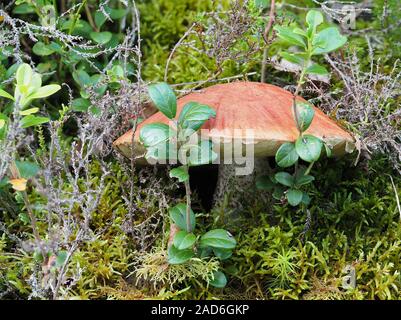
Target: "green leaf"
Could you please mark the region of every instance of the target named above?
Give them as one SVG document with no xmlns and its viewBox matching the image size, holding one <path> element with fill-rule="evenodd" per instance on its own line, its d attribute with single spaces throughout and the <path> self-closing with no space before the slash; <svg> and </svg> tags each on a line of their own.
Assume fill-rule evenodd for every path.
<svg viewBox="0 0 401 320">
<path fill-rule="evenodd" d="M 274 28 L 278 33 L 278 37 L 283 40 L 293 45 L 296 45 L 301 47 L 304 48 L 306 47 L 306 43 L 304 37 L 298 34 L 293 32 L 293 28 L 290 27 L 276 26 Z"/>
<path fill-rule="evenodd" d="M 176 115 L 177 104 L 177 100 L 174 92 L 168 84 L 164 83 L 155 83 L 157 84 L 150 85 L 148 89 L 149 94 L 151 99 L 155 105 L 164 115 L 170 119 L 173 119 Z"/>
<path fill-rule="evenodd" d="M 286 60 L 290 62 L 298 65 L 303 66 L 305 62 L 304 58 L 298 54 L 291 53 L 285 52 L 280 52 L 279 54 Z"/>
<path fill-rule="evenodd" d="M 5 91 L 1 89 L 0 90 L 0 97 L 2 97 L 12 100 L 14 100 L 14 97 Z"/>
<path fill-rule="evenodd" d="M 104 23 L 105 23 L 107 19 L 105 15 L 102 12 L 99 11 L 95 12 L 94 17 L 94 18 L 96 26 L 100 29 Z"/>
<path fill-rule="evenodd" d="M 181 230 L 174 236 L 173 243 L 176 248 L 180 250 L 183 250 L 191 247 L 195 244 L 196 238 L 196 237 L 193 233 L 189 233 L 183 230 Z"/>
<path fill-rule="evenodd" d="M 347 41 L 347 37 L 340 34 L 339 29 L 335 27 L 331 27 L 323 30 L 318 33 L 313 40 L 314 49 L 312 53 L 315 55 L 328 53 L 333 51 L 343 46 Z"/>
<path fill-rule="evenodd" d="M 298 120 L 298 124 L 300 128 L 301 131 L 303 132 L 307 130 L 311 124 L 313 120 L 315 112 L 314 108 L 308 103 L 298 101 L 297 103 L 296 101 L 296 107 Z"/>
<path fill-rule="evenodd" d="M 325 150 L 327 157 L 331 157 L 332 155 L 332 150 L 325 142 L 324 144 Z"/>
<path fill-rule="evenodd" d="M 296 175 L 295 178 L 295 185 L 298 187 L 308 184 L 315 180 L 315 178 L 313 176 L 309 175 Z"/>
<path fill-rule="evenodd" d="M 7 126 L 9 119 L 7 116 L 1 113 L 0 114 L 0 124 L 1 122 L 0 129 L 0 140 L 3 140 L 5 138 L 7 131 Z"/>
<path fill-rule="evenodd" d="M 282 144 L 278 150 L 277 151 L 275 157 L 276 162 L 279 166 L 284 168 L 289 167 L 296 163 L 297 162 L 299 157 L 295 149 L 295 144 L 290 142 L 289 142 Z"/>
<path fill-rule="evenodd" d="M 287 191 L 286 195 L 288 202 L 291 206 L 297 206 L 302 200 L 303 192 L 299 190 L 293 189 L 291 189 Z"/>
<path fill-rule="evenodd" d="M 229 249 L 213 248 L 214 255 L 221 260 L 225 260 L 231 257 L 232 255 L 232 250 Z"/>
<path fill-rule="evenodd" d="M 93 40 L 97 43 L 103 45 L 107 43 L 111 40 L 112 36 L 112 33 L 107 31 L 103 31 L 105 32 L 91 32 L 90 35 L 91 39 Z"/>
<path fill-rule="evenodd" d="M 183 154 L 180 158 L 191 166 L 196 166 L 208 164 L 213 162 L 218 156 L 213 150 L 213 143 L 208 140 L 202 140 L 199 145 L 195 145 L 183 146 L 180 150 L 181 155 L 183 153 L 187 155 L 186 158 Z"/>
<path fill-rule="evenodd" d="M 169 209 L 169 215 L 172 221 L 182 230 L 186 230 L 187 232 L 191 232 L 195 227 L 196 224 L 195 215 L 191 208 L 190 211 L 190 230 L 187 229 L 186 216 L 186 204 L 180 203 L 175 206 Z"/>
<path fill-rule="evenodd" d="M 320 11 L 315 10 L 311 10 L 307 13 L 306 17 L 306 21 L 308 25 L 310 30 L 316 30 L 317 26 L 318 26 L 323 23 L 323 16 Z"/>
<path fill-rule="evenodd" d="M 227 283 L 227 279 L 224 273 L 220 271 L 214 271 L 213 274 L 213 279 L 211 279 L 208 283 L 214 287 L 219 288 L 223 288 L 225 287 Z"/>
<path fill-rule="evenodd" d="M 23 117 L 21 120 L 21 126 L 22 128 L 26 128 L 38 125 L 49 122 L 50 120 L 49 118 L 45 117 L 40 117 L 32 115 L 30 115 Z"/>
<path fill-rule="evenodd" d="M 91 104 L 89 100 L 87 99 L 81 98 L 77 98 L 72 101 L 72 110 L 78 112 L 86 112 L 90 106 Z"/>
<path fill-rule="evenodd" d="M 316 64 L 313 64 L 306 69 L 306 74 L 312 74 L 321 75 L 325 76 L 325 75 L 329 74 L 329 73 L 325 67 L 315 63 Z"/>
<path fill-rule="evenodd" d="M 286 190 L 284 186 L 280 185 L 276 185 L 274 188 L 273 195 L 272 193 L 273 198 L 277 200 L 281 200 L 282 196 L 283 197 L 285 190 Z"/>
<path fill-rule="evenodd" d="M 233 249 L 236 245 L 236 241 L 232 235 L 227 231 L 223 229 L 215 229 L 206 233 L 201 237 L 200 242 L 200 246 L 203 247 L 209 246 L 213 248 L 229 249 Z"/>
<path fill-rule="evenodd" d="M 17 85 L 24 86 L 28 87 L 31 81 L 33 75 L 33 71 L 29 64 L 24 63 L 20 65 L 19 66 L 16 72 L 16 77 Z"/>
<path fill-rule="evenodd" d="M 146 159 L 155 159 L 160 161 L 175 160 L 177 159 L 177 146 L 175 143 L 171 143 L 167 141 L 162 141 L 162 142 L 153 146 L 149 147 L 147 147 L 147 152 L 145 156 Z"/>
<path fill-rule="evenodd" d="M 192 249 L 190 249 L 180 250 L 173 245 L 171 245 L 168 250 L 168 263 L 171 264 L 181 264 L 191 259 L 194 255 L 194 253 Z"/>
<path fill-rule="evenodd" d="M 41 87 L 33 92 L 28 98 L 31 99 L 35 99 L 44 98 L 52 95 L 57 92 L 61 89 L 61 86 L 56 84 L 51 84 L 53 85 L 48 85 Z"/>
<path fill-rule="evenodd" d="M 35 107 L 33 108 L 28 109 L 18 112 L 21 114 L 19 115 L 24 115 L 24 116 L 37 113 L 39 110 L 39 108 Z"/>
<path fill-rule="evenodd" d="M 122 9 L 111 9 L 110 12 L 110 17 L 115 20 L 117 20 L 123 18 L 128 12 L 128 10 L 126 9 L 120 8 Z"/>
<path fill-rule="evenodd" d="M 178 122 L 181 127 L 185 129 L 191 129 L 196 131 L 203 125 L 205 121 L 211 118 L 216 116 L 216 112 L 209 106 L 200 104 L 196 102 L 188 102 L 183 108 L 181 112 L 179 117 Z"/>
<path fill-rule="evenodd" d="M 255 6 L 258 8 L 264 9 L 268 7 L 269 3 L 269 0 L 255 0 Z"/>
<path fill-rule="evenodd" d="M 42 42 L 37 42 L 32 48 L 33 53 L 39 56 L 47 56 L 52 54 L 56 51 Z"/>
<path fill-rule="evenodd" d="M 322 141 L 316 137 L 311 135 L 304 135 L 299 137 L 296 141 L 295 146 L 296 144 L 296 150 L 301 159 L 308 162 L 313 162 L 318 160 L 320 156 L 322 147 Z"/>
<path fill-rule="evenodd" d="M 271 191 L 275 185 L 274 181 L 273 183 L 269 176 L 258 176 L 256 180 L 256 188 L 260 190 Z"/>
<path fill-rule="evenodd" d="M 20 161 L 16 160 L 15 163 L 16 166 L 21 177 L 27 179 L 29 179 L 33 177 L 39 172 L 40 168 L 37 164 L 32 162 L 26 161 Z"/>
<path fill-rule="evenodd" d="M 68 255 L 67 251 L 60 251 L 57 253 L 56 260 L 56 267 L 59 268 L 63 266 L 67 259 Z"/>
<path fill-rule="evenodd" d="M 302 203 L 307 206 L 309 205 L 311 200 L 308 194 L 304 192 L 303 191 L 302 199 Z"/>
<path fill-rule="evenodd" d="M 27 14 L 34 13 L 35 11 L 34 7 L 30 4 L 26 3 L 22 3 L 22 4 L 15 6 L 15 7 L 12 12 L 15 14 Z"/>
<path fill-rule="evenodd" d="M 179 182 L 183 182 L 188 180 L 189 179 L 189 175 L 185 167 L 181 166 L 182 167 L 175 168 L 171 170 L 170 171 L 170 177 L 175 178 L 177 178 Z"/>
<path fill-rule="evenodd" d="M 72 74 L 73 78 L 81 87 L 85 87 L 90 85 L 92 84 L 92 80 L 88 73 L 85 71 L 81 69 L 80 70 L 74 71 Z"/>
<path fill-rule="evenodd" d="M 159 123 L 151 123 L 142 127 L 140 131 L 140 140 L 144 145 L 146 147 L 150 147 L 155 146 L 161 143 L 166 141 L 171 137 L 173 133 L 171 132 L 170 128 L 167 124 Z"/>
<path fill-rule="evenodd" d="M 288 187 L 292 187 L 294 184 L 294 177 L 288 173 L 286 172 L 277 172 L 274 177 L 276 180 L 278 182 L 283 185 Z"/>
</svg>

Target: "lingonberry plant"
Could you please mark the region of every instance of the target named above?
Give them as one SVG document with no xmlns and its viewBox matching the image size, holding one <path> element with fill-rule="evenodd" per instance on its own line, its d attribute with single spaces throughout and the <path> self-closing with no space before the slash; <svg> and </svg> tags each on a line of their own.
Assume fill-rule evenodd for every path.
<svg viewBox="0 0 401 320">
<path fill-rule="evenodd" d="M 332 52 L 344 45 L 348 39 L 335 27 L 328 27 L 318 31 L 318 27 L 323 23 L 323 16 L 318 10 L 312 10 L 307 13 L 306 20 L 307 27 L 305 31 L 298 27 L 275 26 L 279 38 L 297 48 L 296 52 L 283 51 L 279 54 L 286 60 L 300 66 L 300 72 L 293 98 L 293 112 L 296 125 L 300 135 L 295 141 L 282 144 L 276 153 L 275 158 L 277 165 L 281 168 L 287 168 L 295 165 L 295 169 L 293 174 L 283 171 L 278 172 L 271 176 L 259 177 L 257 184 L 258 188 L 265 190 L 274 190 L 273 197 L 279 199 L 285 197 L 291 206 L 303 205 L 308 206 L 311 197 L 301 189 L 315 179 L 309 174 L 314 164 L 320 157 L 324 148 L 327 156 L 331 156 L 331 149 L 326 143 L 316 136 L 305 133 L 313 121 L 315 111 L 309 103 L 298 101 L 297 96 L 306 80 L 307 75 L 317 75 L 326 76 L 328 72 L 325 67 L 313 61 L 314 57 Z M 298 165 L 300 159 L 310 164 L 306 167 Z"/>
<path fill-rule="evenodd" d="M 140 132 L 140 140 L 147 149 L 146 158 L 150 160 L 166 160 L 170 163 L 176 163 L 177 159 L 181 165 L 170 170 L 170 177 L 177 178 L 179 182 L 184 183 L 186 192 L 186 203 L 180 203 L 171 208 L 169 212 L 171 223 L 176 225 L 172 229 L 180 229 L 173 236 L 173 240 L 168 247 L 168 261 L 171 265 L 184 263 L 195 257 L 205 258 L 213 254 L 221 260 L 228 259 L 236 245 L 236 241 L 230 233 L 223 229 L 215 229 L 198 236 L 194 233 L 196 225 L 196 217 L 191 207 L 191 193 L 189 179 L 189 167 L 207 164 L 216 159 L 217 155 L 212 149 L 213 145 L 211 141 L 202 139 L 198 141 L 197 137 L 200 129 L 205 122 L 216 115 L 215 111 L 210 107 L 196 102 L 189 102 L 184 106 L 176 121 L 177 105 L 177 99 L 172 89 L 165 83 L 159 83 L 149 86 L 149 94 L 156 107 L 171 121 L 169 125 L 162 123 L 153 123 L 145 125 Z M 216 271 L 209 283 L 216 287 L 224 287 L 227 281 L 226 276 L 220 271 Z"/>
</svg>

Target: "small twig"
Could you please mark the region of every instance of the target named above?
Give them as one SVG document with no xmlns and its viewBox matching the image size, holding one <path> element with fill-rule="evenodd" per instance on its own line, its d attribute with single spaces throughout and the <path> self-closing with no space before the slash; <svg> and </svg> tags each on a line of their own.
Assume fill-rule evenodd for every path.
<svg viewBox="0 0 401 320">
<path fill-rule="evenodd" d="M 170 62 L 175 52 L 187 36 L 189 35 L 196 24 L 197 23 L 193 23 L 191 26 L 180 39 L 175 45 L 170 54 L 167 61 L 165 69 L 164 78 L 164 82 L 167 82 L 168 72 Z"/>
<path fill-rule="evenodd" d="M 269 15 L 269 19 L 263 34 L 263 38 L 265 42 L 265 47 L 263 53 L 262 63 L 261 76 L 261 82 L 264 83 L 266 79 L 265 76 L 267 64 L 268 47 L 269 41 L 269 34 L 272 27 L 275 21 L 275 0 L 272 0 Z"/>
</svg>

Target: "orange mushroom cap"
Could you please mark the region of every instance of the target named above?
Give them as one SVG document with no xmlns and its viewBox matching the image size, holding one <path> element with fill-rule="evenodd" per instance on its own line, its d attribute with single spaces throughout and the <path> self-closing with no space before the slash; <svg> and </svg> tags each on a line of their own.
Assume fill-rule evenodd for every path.
<svg viewBox="0 0 401 320">
<path fill-rule="evenodd" d="M 210 106 L 216 111 L 216 117 L 207 121 L 202 128 L 210 130 L 206 136 L 214 140 L 219 139 L 246 139 L 246 128 L 254 131 L 254 154 L 258 157 L 274 155 L 282 143 L 295 141 L 299 135 L 295 122 L 292 108 L 293 98 L 291 92 L 273 85 L 255 82 L 239 82 L 214 85 L 198 92 L 191 93 L 179 99 L 177 105 L 177 119 L 184 105 L 190 102 L 196 102 Z M 354 149 L 354 138 L 320 110 L 314 106 L 315 116 L 306 133 L 311 134 L 321 139 L 332 147 L 333 155 L 341 155 Z M 168 124 L 170 120 L 159 111 L 138 125 L 134 140 L 136 148 L 135 154 L 144 153 L 144 149 L 139 140 L 140 129 L 146 124 L 158 122 Z M 129 158 L 131 148 L 132 130 L 130 130 L 115 141 L 114 146 Z M 297 101 L 306 102 L 303 98 L 297 96 Z M 233 130 L 237 128 L 235 136 Z M 222 149 L 225 143 L 221 143 Z"/>
</svg>

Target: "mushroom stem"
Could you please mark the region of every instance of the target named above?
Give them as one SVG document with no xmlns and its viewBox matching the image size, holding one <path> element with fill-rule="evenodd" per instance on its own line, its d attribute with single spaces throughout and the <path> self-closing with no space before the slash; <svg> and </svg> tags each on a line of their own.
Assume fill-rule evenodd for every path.
<svg viewBox="0 0 401 320">
<path fill-rule="evenodd" d="M 254 163 L 254 169 L 252 173 L 248 175 L 236 175 L 236 168 L 235 164 L 220 164 L 219 167 L 217 183 L 213 198 L 214 208 L 223 209 L 225 213 L 226 211 L 231 219 L 232 217 L 231 213 L 241 211 L 261 196 L 256 189 L 256 177 L 260 175 L 267 174 L 270 172 L 270 167 L 267 158 L 255 158 Z"/>
</svg>

